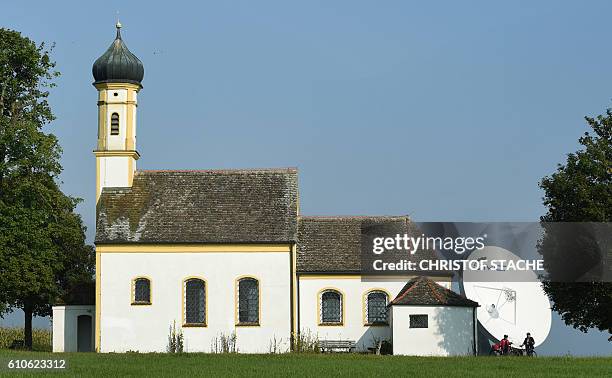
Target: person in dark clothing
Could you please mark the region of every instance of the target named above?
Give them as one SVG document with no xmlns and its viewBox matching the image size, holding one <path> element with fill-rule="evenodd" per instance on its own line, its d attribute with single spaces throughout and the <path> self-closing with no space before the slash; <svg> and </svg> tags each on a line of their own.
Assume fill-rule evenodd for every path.
<svg viewBox="0 0 612 378">
<path fill-rule="evenodd" d="M 531 356 L 533 353 L 535 342 L 533 338 L 533 336 L 532 338 L 529 332 L 528 334 L 527 332 L 526 337 L 521 345 L 521 346 L 525 346 L 526 352 L 528 356 Z"/>
</svg>

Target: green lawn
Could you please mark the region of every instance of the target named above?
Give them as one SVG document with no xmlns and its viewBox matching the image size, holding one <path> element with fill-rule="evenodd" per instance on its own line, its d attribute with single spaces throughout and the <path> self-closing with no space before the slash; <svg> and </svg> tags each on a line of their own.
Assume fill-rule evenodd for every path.
<svg viewBox="0 0 612 378">
<path fill-rule="evenodd" d="M 576 377 L 592 377 L 603 376 L 612 377 L 612 357 L 601 358 L 545 357 L 530 358 L 522 357 L 478 357 L 448 358 L 383 356 L 348 354 L 293 354 L 275 355 L 193 354 L 172 355 L 166 354 L 108 354 L 80 353 L 56 354 L 41 352 L 0 351 L 0 375 L 10 373 L 6 366 L 10 359 L 66 359 L 67 367 L 63 373 L 86 377 L 91 376 L 111 376 L 115 377 L 130 376 L 148 377 L 153 376 L 287 376 L 311 376 L 324 377 L 347 376 L 389 377 L 402 376 L 438 376 L 449 377 L 460 376 L 469 377 L 473 376 L 494 377 L 506 376 L 519 378 L 537 376 Z M 56 376 L 62 373 L 52 372 Z M 28 374 L 22 371 L 22 375 Z"/>
</svg>

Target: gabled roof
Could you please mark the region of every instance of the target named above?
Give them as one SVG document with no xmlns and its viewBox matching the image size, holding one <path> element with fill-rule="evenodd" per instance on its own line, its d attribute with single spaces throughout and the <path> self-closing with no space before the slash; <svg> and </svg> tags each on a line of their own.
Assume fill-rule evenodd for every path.
<svg viewBox="0 0 612 378">
<path fill-rule="evenodd" d="M 388 232 L 412 235 L 420 235 L 420 232 L 407 216 L 342 216 L 320 217 L 307 217 L 301 216 L 298 221 L 297 269 L 297 273 L 362 273 L 362 238 L 364 234 L 373 229 L 383 229 Z M 434 251 L 424 251 L 417 255 L 408 255 L 407 259 L 418 261 L 422 259 L 437 259 Z"/>
<path fill-rule="evenodd" d="M 398 305 L 427 305 L 448 306 L 471 307 L 479 307 L 478 303 L 468 299 L 438 284 L 429 278 L 424 276 L 420 276 L 412 279 L 405 285 L 393 301 L 389 302 L 389 306 Z"/>
<path fill-rule="evenodd" d="M 281 169 L 229 170 L 183 171 L 137 171 L 131 188 L 104 188 L 99 199 L 97 211 L 96 243 L 295 243 L 297 230 L 297 168 Z"/>
</svg>

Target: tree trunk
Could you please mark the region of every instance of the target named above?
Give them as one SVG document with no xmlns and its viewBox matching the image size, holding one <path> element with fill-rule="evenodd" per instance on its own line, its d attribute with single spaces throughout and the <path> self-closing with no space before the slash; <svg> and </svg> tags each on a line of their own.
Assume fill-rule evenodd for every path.
<svg viewBox="0 0 612 378">
<path fill-rule="evenodd" d="M 25 321 L 24 322 L 24 341 L 26 349 L 31 350 L 32 348 L 32 318 L 33 312 L 31 304 L 25 304 L 23 309 Z"/>
</svg>

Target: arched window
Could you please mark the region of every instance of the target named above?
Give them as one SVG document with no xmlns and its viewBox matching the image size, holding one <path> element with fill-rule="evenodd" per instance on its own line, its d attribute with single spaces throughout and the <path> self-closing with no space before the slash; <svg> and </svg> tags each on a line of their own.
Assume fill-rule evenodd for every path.
<svg viewBox="0 0 612 378">
<path fill-rule="evenodd" d="M 249 278 L 242 278 L 238 280 L 238 324 L 243 325 L 255 325 L 259 324 L 259 283 L 257 279 L 248 277 Z"/>
<path fill-rule="evenodd" d="M 151 304 L 151 285 L 150 280 L 146 278 L 141 277 L 137 278 L 133 281 L 133 299 L 132 304 Z"/>
<path fill-rule="evenodd" d="M 342 313 L 343 309 L 342 298 L 342 294 L 338 291 L 331 289 L 322 292 L 320 298 L 320 323 L 324 325 L 337 324 L 342 324 Z"/>
<path fill-rule="evenodd" d="M 204 280 L 196 278 L 186 279 L 184 283 L 184 325 L 199 326 L 205 326 L 206 322 L 206 285 Z"/>
<path fill-rule="evenodd" d="M 369 325 L 384 324 L 388 324 L 387 309 L 388 299 L 388 295 L 383 291 L 375 290 L 368 293 L 366 297 L 365 309 L 366 313 L 366 323 Z"/>
<path fill-rule="evenodd" d="M 116 113 L 112 113 L 111 118 L 111 135 L 119 135 L 119 114 L 115 112 Z"/>
</svg>

